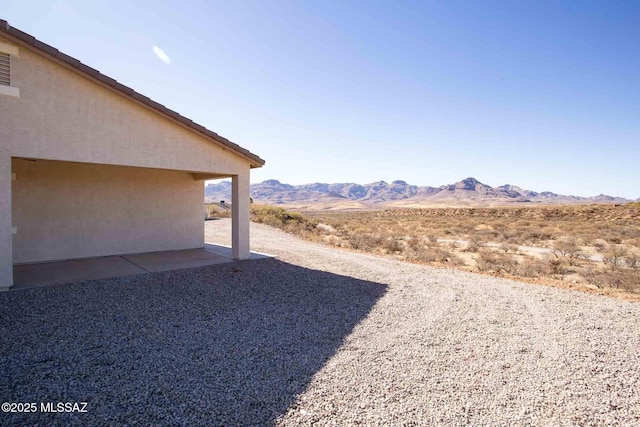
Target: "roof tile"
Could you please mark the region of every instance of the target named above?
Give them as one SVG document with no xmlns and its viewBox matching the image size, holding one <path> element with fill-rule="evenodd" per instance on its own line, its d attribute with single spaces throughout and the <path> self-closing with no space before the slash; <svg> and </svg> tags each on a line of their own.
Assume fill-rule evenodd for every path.
<svg viewBox="0 0 640 427">
<path fill-rule="evenodd" d="M 58 49 L 55 48 L 36 39 L 34 39 L 34 41 L 33 46 L 54 56 L 57 56 L 59 52 Z"/>
</svg>

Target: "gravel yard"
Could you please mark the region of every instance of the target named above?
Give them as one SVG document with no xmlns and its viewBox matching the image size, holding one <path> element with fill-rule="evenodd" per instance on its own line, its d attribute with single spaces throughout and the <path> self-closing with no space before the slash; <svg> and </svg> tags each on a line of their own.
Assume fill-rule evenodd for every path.
<svg viewBox="0 0 640 427">
<path fill-rule="evenodd" d="M 275 258 L 0 294 L 0 397 L 7 402 L 88 402 L 86 414 L 0 414 L 0 425 L 427 425 L 640 425 L 640 304 L 614 299 L 450 270 L 430 268 L 313 244 L 260 224 L 252 224 L 252 250 L 279 255 Z M 230 220 L 206 221 L 206 240 L 229 243 Z"/>
</svg>

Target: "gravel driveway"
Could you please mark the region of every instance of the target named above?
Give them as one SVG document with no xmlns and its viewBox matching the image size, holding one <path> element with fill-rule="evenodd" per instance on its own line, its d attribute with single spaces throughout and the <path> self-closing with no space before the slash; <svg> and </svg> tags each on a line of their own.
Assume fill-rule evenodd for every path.
<svg viewBox="0 0 640 427">
<path fill-rule="evenodd" d="M 0 414 L 1 425 L 271 425 L 601 425 L 640 426 L 640 304 L 566 290 L 525 284 L 457 271 L 431 268 L 335 249 L 302 241 L 270 227 L 252 224 L 252 249 L 280 256 L 277 258 L 0 294 L 0 395 L 5 402 L 88 402 L 86 414 Z M 207 221 L 206 236 L 222 244 L 229 240 L 230 220 Z"/>
</svg>

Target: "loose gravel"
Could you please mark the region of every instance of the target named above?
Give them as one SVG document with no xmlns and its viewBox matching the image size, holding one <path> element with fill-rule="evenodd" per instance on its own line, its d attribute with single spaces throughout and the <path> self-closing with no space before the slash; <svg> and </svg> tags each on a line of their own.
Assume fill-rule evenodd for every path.
<svg viewBox="0 0 640 427">
<path fill-rule="evenodd" d="M 86 414 L 0 414 L 0 425 L 554 425 L 601 425 L 640 426 L 640 304 L 566 290 L 526 284 L 453 270 L 436 269 L 332 248 L 299 240 L 276 229 L 252 223 L 252 249 L 279 257 L 0 294 L 0 398 L 6 402 L 88 402 Z M 230 238 L 229 220 L 206 222 L 206 238 L 224 244 Z"/>
</svg>

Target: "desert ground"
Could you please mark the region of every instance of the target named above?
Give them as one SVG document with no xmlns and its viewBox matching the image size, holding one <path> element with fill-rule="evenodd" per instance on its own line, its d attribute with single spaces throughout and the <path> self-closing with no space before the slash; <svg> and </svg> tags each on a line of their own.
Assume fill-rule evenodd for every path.
<svg viewBox="0 0 640 427">
<path fill-rule="evenodd" d="M 268 205 L 255 205 L 252 209 L 252 220 L 278 227 L 303 238 L 343 249 L 389 256 L 400 260 L 512 278 L 523 281 L 577 289 L 640 301 L 640 207 L 636 204 L 620 205 L 604 204 L 583 206 L 472 207 L 404 209 L 386 209 L 351 211 L 315 210 L 295 211 Z"/>
<path fill-rule="evenodd" d="M 253 223 L 252 250 L 278 255 L 274 258 L 0 293 L 0 394 L 6 402 L 88 402 L 86 414 L 0 413 L 1 425 L 358 425 L 640 425 L 640 333 L 640 304 L 566 289 L 530 284 L 458 270 L 409 263 L 387 255 L 372 255 L 310 242 L 270 226 Z M 227 245 L 230 238 L 230 219 L 205 222 L 206 240 Z"/>
</svg>

